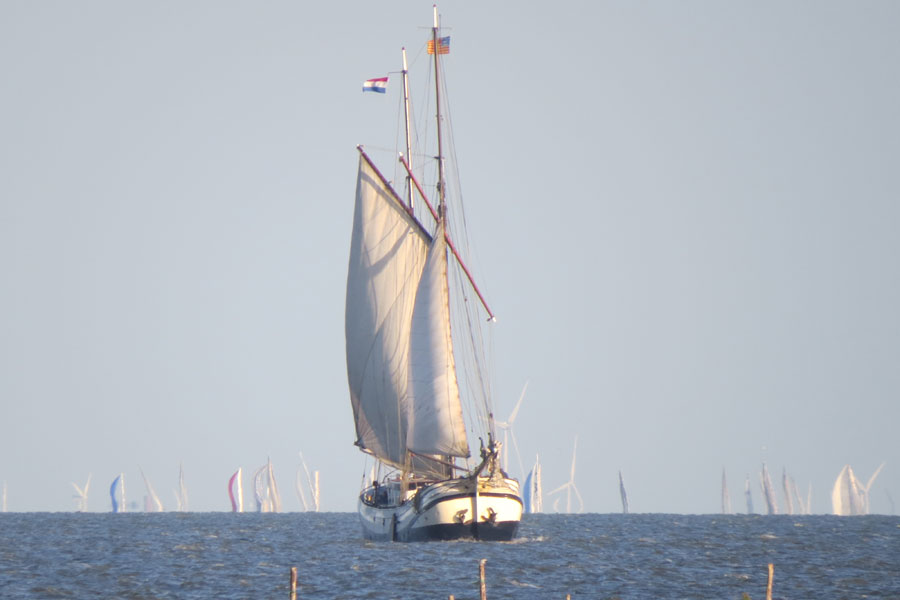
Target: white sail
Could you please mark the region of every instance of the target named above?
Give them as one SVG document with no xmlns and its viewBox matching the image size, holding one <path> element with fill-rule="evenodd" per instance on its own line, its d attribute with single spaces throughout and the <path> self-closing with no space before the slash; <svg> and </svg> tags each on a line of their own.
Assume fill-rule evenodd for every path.
<svg viewBox="0 0 900 600">
<path fill-rule="evenodd" d="M 264 512 L 271 512 L 271 505 L 269 495 L 269 489 L 266 476 L 267 465 L 262 465 L 254 474 L 254 493 L 256 504 L 256 511 L 261 513 Z"/>
<path fill-rule="evenodd" d="M 314 511 L 319 513 L 320 507 L 320 485 L 319 472 L 317 469 L 314 473 L 313 501 L 314 505 Z"/>
<path fill-rule="evenodd" d="M 183 463 L 180 463 L 179 468 L 179 485 L 176 497 L 177 495 L 178 510 L 183 512 L 188 510 L 188 497 L 186 487 L 183 467 Z"/>
<path fill-rule="evenodd" d="M 767 514 L 772 515 L 779 513 L 774 487 L 771 480 L 766 464 L 763 462 L 760 478 L 761 486 L 763 494 L 767 507 Z"/>
<path fill-rule="evenodd" d="M 303 490 L 303 486 L 301 476 L 301 468 L 298 468 L 295 475 L 295 490 L 300 501 L 303 512 L 308 511 L 308 504 Z"/>
<path fill-rule="evenodd" d="M 747 475 L 745 482 L 745 497 L 747 510 L 747 514 L 754 514 L 754 510 L 753 506 L 751 490 L 750 481 L 749 475 Z"/>
<path fill-rule="evenodd" d="M 721 490 L 721 494 L 722 514 L 731 514 L 732 512 L 731 501 L 726 479 L 726 473 L 723 466 L 722 475 Z"/>
<path fill-rule="evenodd" d="M 145 512 L 163 512 L 164 510 L 162 503 L 142 469 L 139 469 L 144 482 L 148 494 L 145 498 Z"/>
<path fill-rule="evenodd" d="M 846 482 L 847 471 L 850 465 L 845 465 L 840 472 L 835 481 L 832 491 L 832 502 L 833 514 L 838 515 L 849 515 L 849 497 L 848 493 L 849 487 Z"/>
<path fill-rule="evenodd" d="M 791 484 L 785 468 L 783 468 L 782 481 L 785 500 L 785 508 L 786 514 L 791 515 L 793 514 L 793 501 Z"/>
<path fill-rule="evenodd" d="M 453 171 L 454 157 L 445 155 L 442 148 L 452 148 L 452 137 L 440 125 L 450 119 L 441 112 L 442 85 L 440 35 L 436 9 L 431 35 L 436 126 L 436 201 L 432 203 L 404 157 L 400 159 L 407 170 L 407 182 L 419 195 L 402 200 L 361 147 L 347 283 L 345 327 L 348 380 L 357 436 L 356 445 L 376 459 L 378 474 L 365 483 L 357 502 L 363 533 L 369 539 L 405 541 L 469 538 L 484 540 L 511 540 L 523 514 L 518 482 L 501 468 L 501 445 L 496 439 L 479 323 L 472 313 L 482 309 L 493 318 L 456 245 L 466 240 L 455 176 L 445 178 L 445 164 Z M 459 459 L 468 456 L 467 427 L 481 434 L 481 461 L 476 467 Z M 450 255 L 459 268 L 452 295 L 447 284 Z M 438 230 L 432 234 L 417 218 L 431 214 Z M 466 396 L 469 421 L 465 421 L 459 395 Z M 319 488 L 317 471 L 312 500 L 319 507 Z M 455 355 L 450 329 L 461 346 Z M 469 301 L 469 292 L 478 296 L 478 307 Z M 461 217 L 450 224 L 445 220 L 448 215 Z"/>
<path fill-rule="evenodd" d="M 850 465 L 845 465 L 839 473 L 832 490 L 832 498 L 833 514 L 838 515 L 863 515 L 869 513 L 869 492 L 872 484 L 884 466 L 882 463 L 864 486 L 859 480 Z"/>
<path fill-rule="evenodd" d="M 347 284 L 345 326 L 348 378 L 359 446 L 384 461 L 397 465 L 405 464 L 408 421 L 406 399 L 408 375 L 410 330 L 416 291 L 425 262 L 430 237 L 405 210 L 400 200 L 374 167 L 361 154 L 358 176 Z"/>
<path fill-rule="evenodd" d="M 449 318 L 449 297 L 447 281 L 447 253 L 443 227 L 438 227 L 417 290 L 410 334 L 409 365 L 409 394 L 410 404 L 408 450 L 421 454 L 467 457 L 469 453 L 454 361 Z"/>
<path fill-rule="evenodd" d="M 271 460 L 267 460 L 267 474 L 268 490 L 270 501 L 270 512 L 280 513 L 282 509 L 281 497 L 278 489 Z"/>
</svg>

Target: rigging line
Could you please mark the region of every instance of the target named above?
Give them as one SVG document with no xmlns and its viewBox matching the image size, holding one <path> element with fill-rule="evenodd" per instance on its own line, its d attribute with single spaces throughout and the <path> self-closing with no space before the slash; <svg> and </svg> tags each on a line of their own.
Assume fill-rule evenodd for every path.
<svg viewBox="0 0 900 600">
<path fill-rule="evenodd" d="M 489 316 L 489 320 L 497 320 L 479 289 L 470 272 L 466 266 L 454 244 L 446 230 L 445 229 L 444 236 L 447 244 L 461 268 L 465 273 L 468 278 L 471 285 Z M 439 215 L 427 199 L 417 179 L 410 169 L 404 157 L 400 156 L 400 160 L 406 169 L 411 179 L 423 200 L 425 201 L 431 213 L 435 220 L 439 220 Z"/>
</svg>

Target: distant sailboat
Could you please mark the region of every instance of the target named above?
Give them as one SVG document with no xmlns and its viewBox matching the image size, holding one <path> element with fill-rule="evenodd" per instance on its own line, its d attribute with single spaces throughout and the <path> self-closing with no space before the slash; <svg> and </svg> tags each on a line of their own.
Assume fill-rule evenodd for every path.
<svg viewBox="0 0 900 600">
<path fill-rule="evenodd" d="M 792 488 L 785 468 L 783 468 L 782 479 L 783 491 L 785 499 L 785 508 L 786 514 L 791 515 L 793 514 L 793 507 Z"/>
<path fill-rule="evenodd" d="M 542 483 L 541 466 L 539 460 L 539 456 L 536 456 L 535 464 L 527 475 L 524 486 L 523 499 L 524 506 L 527 513 L 539 513 L 543 512 L 542 499 Z"/>
<path fill-rule="evenodd" d="M 145 512 L 163 512 L 164 510 L 162 503 L 142 469 L 139 469 L 147 491 L 147 495 L 145 498 L 144 508 Z"/>
<path fill-rule="evenodd" d="M 2 493 L 0 493 L 0 512 L 7 512 L 7 484 L 4 480 L 2 488 Z"/>
<path fill-rule="evenodd" d="M 179 480 L 178 489 L 174 491 L 176 498 L 176 510 L 180 512 L 184 512 L 188 511 L 188 497 L 185 482 L 183 464 L 180 462 L 179 469 Z"/>
<path fill-rule="evenodd" d="M 259 468 L 254 475 L 254 490 L 257 507 L 257 512 L 281 512 L 281 500 L 277 485 L 271 460 L 268 460 L 266 464 Z"/>
<path fill-rule="evenodd" d="M 119 474 L 113 481 L 110 487 L 110 495 L 113 513 L 126 512 L 125 495 L 124 474 Z"/>
<path fill-rule="evenodd" d="M 730 496 L 729 491 L 727 485 L 725 468 L 723 466 L 722 473 L 721 492 L 721 496 L 722 514 L 732 514 L 732 508 Z"/>
<path fill-rule="evenodd" d="M 264 465 L 256 470 L 253 477 L 253 487 L 256 504 L 256 512 L 270 512 L 271 508 L 269 500 L 269 490 L 266 479 L 266 469 L 267 465 Z"/>
<path fill-rule="evenodd" d="M 301 466 L 297 471 L 295 479 L 295 485 L 297 493 L 304 511 L 312 510 L 318 513 L 319 509 L 319 472 L 315 470 L 313 479 L 301 452 L 299 455 L 301 462 Z M 301 468 L 305 476 L 305 487 L 301 476 Z M 307 500 L 305 489 L 309 494 L 309 503 Z"/>
<path fill-rule="evenodd" d="M 267 463 L 267 474 L 269 493 L 271 504 L 271 512 L 280 513 L 282 510 L 282 504 L 280 495 L 276 481 L 273 466 L 270 458 Z"/>
<path fill-rule="evenodd" d="M 240 468 L 230 477 L 228 484 L 228 490 L 233 512 L 243 512 L 243 500 L 242 477 L 242 469 Z"/>
<path fill-rule="evenodd" d="M 579 504 L 579 508 L 577 512 L 581 512 L 584 507 L 583 500 L 575 484 L 575 476 L 577 449 L 577 437 L 576 435 L 573 450 L 573 455 L 570 472 L 570 477 L 567 482 L 550 492 L 549 496 L 566 490 L 566 513 L 572 514 L 572 497 L 573 493 L 577 497 Z M 557 510 L 558 498 L 554 503 L 554 510 Z"/>
<path fill-rule="evenodd" d="M 856 477 L 851 465 L 845 465 L 836 479 L 832 492 L 833 514 L 845 516 L 869 514 L 869 490 L 885 465 L 883 462 L 864 486 Z"/>
<path fill-rule="evenodd" d="M 784 472 L 783 477 L 784 492 L 787 499 L 787 514 L 799 514 L 806 515 L 810 514 L 811 483 L 809 489 L 808 496 L 806 500 L 800 495 L 798 487 L 793 477 Z M 797 510 L 794 510 L 794 500 L 796 500 Z"/>
<path fill-rule="evenodd" d="M 319 513 L 320 509 L 320 487 L 319 472 L 317 469 L 314 473 L 313 502 L 314 511 Z"/>
<path fill-rule="evenodd" d="M 309 503 L 303 490 L 304 486 L 302 476 L 301 478 L 302 467 L 298 467 L 295 477 L 295 489 L 303 511 L 305 512 L 309 510 Z"/>
<path fill-rule="evenodd" d="M 623 514 L 629 514 L 629 507 L 627 495 L 621 470 L 620 469 L 618 473 L 619 479 L 619 487 L 622 505 L 623 510 Z"/>
<path fill-rule="evenodd" d="M 754 510 L 752 498 L 750 478 L 748 474 L 745 481 L 745 497 L 747 510 L 747 514 L 754 514 Z"/>
<path fill-rule="evenodd" d="M 766 464 L 763 462 L 760 477 L 762 490 L 767 507 L 767 514 L 772 515 L 778 514 L 779 510 L 778 509 L 777 500 L 774 489 Z"/>
<path fill-rule="evenodd" d="M 76 511 L 81 512 L 87 512 L 87 500 L 92 474 L 89 475 L 83 489 L 73 482 L 71 484 L 77 493 L 73 496 L 76 500 Z"/>
</svg>

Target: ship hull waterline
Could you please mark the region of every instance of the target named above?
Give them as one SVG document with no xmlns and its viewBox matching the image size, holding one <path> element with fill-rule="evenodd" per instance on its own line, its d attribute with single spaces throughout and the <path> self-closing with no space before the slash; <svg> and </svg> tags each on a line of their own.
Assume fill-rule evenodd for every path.
<svg viewBox="0 0 900 600">
<path fill-rule="evenodd" d="M 523 510 L 523 503 L 517 492 L 514 480 L 504 480 L 513 485 L 490 486 L 481 481 L 477 494 L 470 486 L 460 485 L 467 480 L 450 480 L 420 488 L 418 493 L 398 505 L 376 505 L 374 500 L 376 488 L 368 488 L 360 495 L 358 503 L 359 517 L 364 537 L 369 540 L 410 542 L 419 541 L 440 541 L 462 539 L 471 539 L 487 541 L 510 541 L 515 537 Z"/>
</svg>

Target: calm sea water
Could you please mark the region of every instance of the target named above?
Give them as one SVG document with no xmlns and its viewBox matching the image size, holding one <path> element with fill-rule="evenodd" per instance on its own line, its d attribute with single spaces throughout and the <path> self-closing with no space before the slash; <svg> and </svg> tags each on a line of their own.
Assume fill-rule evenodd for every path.
<svg viewBox="0 0 900 600">
<path fill-rule="evenodd" d="M 451 593 L 459 600 L 478 598 L 478 562 L 486 557 L 488 599 L 580 599 L 741 598 L 745 592 L 755 599 L 764 598 L 768 563 L 775 563 L 774 597 L 786 599 L 900 598 L 900 518 L 892 516 L 840 517 L 825 516 L 527 515 L 516 541 L 508 543 L 450 542 L 406 544 L 362 541 L 355 513 L 271 514 L 192 513 L 133 514 L 0 513 L 0 598 L 289 598 L 289 567 L 299 567 L 299 598 L 396 599 L 446 600 Z"/>
</svg>

